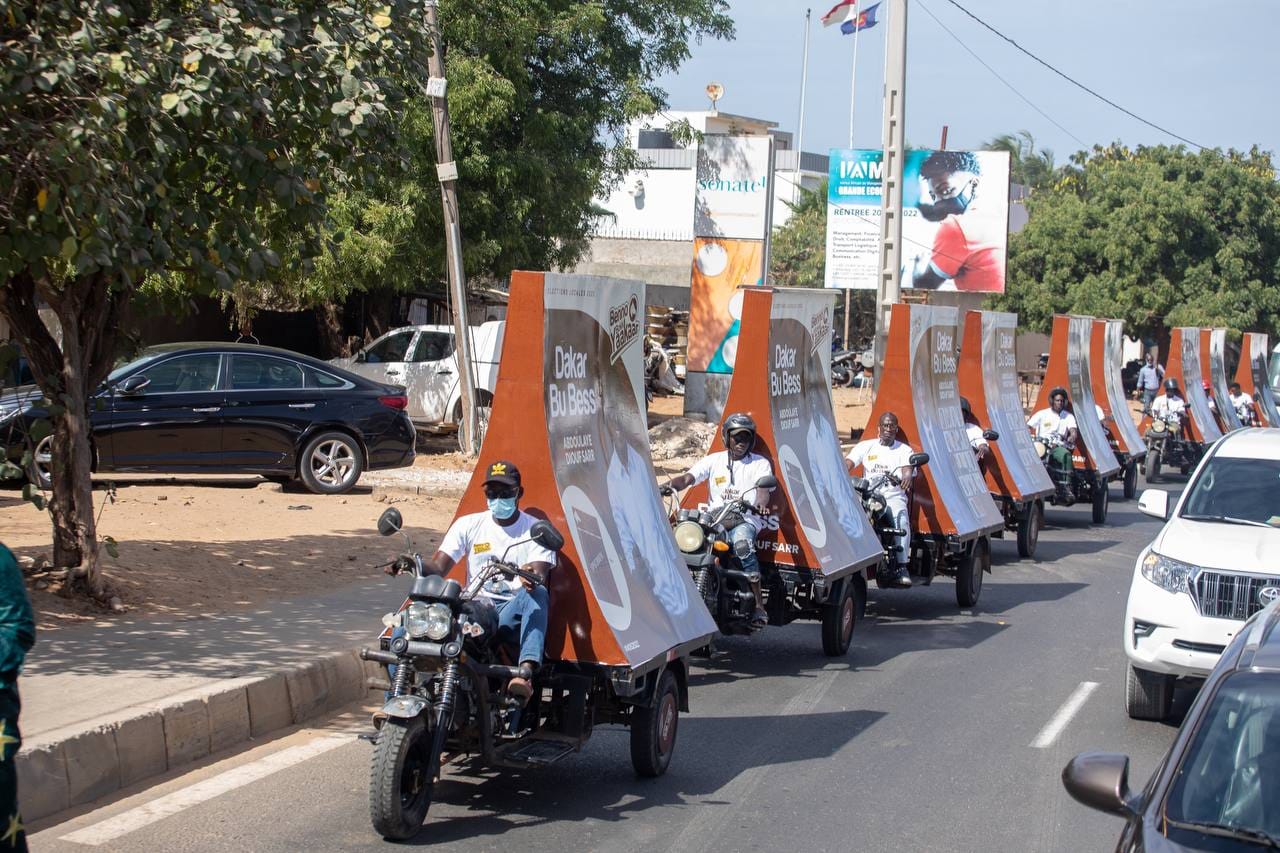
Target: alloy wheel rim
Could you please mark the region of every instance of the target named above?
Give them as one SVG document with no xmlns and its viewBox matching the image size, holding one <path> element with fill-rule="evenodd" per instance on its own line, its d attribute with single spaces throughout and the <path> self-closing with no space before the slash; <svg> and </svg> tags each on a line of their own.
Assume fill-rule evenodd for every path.
<svg viewBox="0 0 1280 853">
<path fill-rule="evenodd" d="M 43 438 L 37 445 L 33 453 L 33 463 L 41 479 L 49 483 L 52 479 L 52 434 Z"/>
<path fill-rule="evenodd" d="M 345 484 L 350 477 L 355 467 L 355 458 L 351 448 L 344 442 L 335 439 L 323 442 L 313 451 L 310 461 L 312 474 L 318 482 L 328 486 L 337 486 Z"/>
<path fill-rule="evenodd" d="M 676 706 L 674 696 L 668 692 L 663 698 L 659 722 L 659 746 L 662 755 L 668 754 L 671 750 L 675 737 Z"/>
</svg>

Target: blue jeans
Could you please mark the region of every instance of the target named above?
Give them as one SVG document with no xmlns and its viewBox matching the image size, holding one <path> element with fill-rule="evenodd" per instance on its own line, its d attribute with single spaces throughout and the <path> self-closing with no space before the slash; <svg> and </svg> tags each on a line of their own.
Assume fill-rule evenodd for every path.
<svg viewBox="0 0 1280 853">
<path fill-rule="evenodd" d="M 758 561 L 754 547 L 754 541 L 756 534 L 755 527 L 749 522 L 743 522 L 732 528 L 729 532 L 729 537 L 743 570 L 752 581 L 760 581 L 760 574 Z"/>
<path fill-rule="evenodd" d="M 499 619 L 499 640 L 504 643 L 519 646 L 519 655 L 517 663 L 530 662 L 539 665 L 542 661 L 550 607 L 549 594 L 545 586 L 537 585 L 531 591 L 523 588 L 510 600 L 495 603 Z"/>
</svg>

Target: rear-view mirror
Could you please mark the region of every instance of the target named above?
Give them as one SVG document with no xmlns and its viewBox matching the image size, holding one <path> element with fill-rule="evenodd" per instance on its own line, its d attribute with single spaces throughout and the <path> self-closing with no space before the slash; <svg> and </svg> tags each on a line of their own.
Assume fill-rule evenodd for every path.
<svg viewBox="0 0 1280 853">
<path fill-rule="evenodd" d="M 377 527 L 380 534 L 384 536 L 389 536 L 393 535 L 401 530 L 403 526 L 403 521 L 401 513 L 396 508 L 388 508 L 381 515 L 378 520 Z"/>
<path fill-rule="evenodd" d="M 1127 779 L 1130 762 L 1128 756 L 1114 753 L 1088 752 L 1079 754 L 1069 762 L 1062 772 L 1063 785 L 1071 796 L 1083 805 L 1109 814 L 1128 815 L 1132 810 Z"/>
<path fill-rule="evenodd" d="M 773 489 L 778 486 L 778 481 L 774 475 L 764 475 L 756 481 L 756 488 Z"/>
<path fill-rule="evenodd" d="M 122 381 L 117 387 L 119 392 L 126 395 L 131 395 L 141 393 L 150 383 L 150 379 L 145 376 L 139 374 L 135 374 Z"/>
<path fill-rule="evenodd" d="M 564 537 L 549 521 L 539 520 L 534 523 L 530 530 L 530 538 L 543 547 L 554 552 L 559 552 L 564 546 Z"/>
<path fill-rule="evenodd" d="M 984 439 L 989 442 L 992 441 L 997 441 L 999 438 L 999 434 L 996 430 L 988 429 L 982 433 Z"/>
<path fill-rule="evenodd" d="M 911 455 L 908 460 L 909 465 L 916 467 L 927 465 L 930 459 L 929 454 L 925 452 L 918 452 Z"/>
<path fill-rule="evenodd" d="M 1149 489 L 1143 491 L 1139 498 L 1138 507 L 1141 513 L 1163 520 L 1167 520 L 1169 511 L 1168 500 L 1169 496 L 1167 492 L 1161 489 Z"/>
<path fill-rule="evenodd" d="M 367 355 L 365 351 L 361 350 L 356 353 L 354 357 L 354 363 L 367 363 Z"/>
</svg>

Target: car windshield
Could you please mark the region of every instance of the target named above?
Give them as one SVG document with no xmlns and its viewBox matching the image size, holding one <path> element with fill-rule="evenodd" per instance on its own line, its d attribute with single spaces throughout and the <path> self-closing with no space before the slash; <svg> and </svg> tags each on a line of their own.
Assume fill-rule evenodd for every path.
<svg viewBox="0 0 1280 853">
<path fill-rule="evenodd" d="M 172 349 L 149 349 L 132 358 L 121 363 L 112 370 L 108 376 L 107 382 L 114 382 L 131 371 L 172 352 Z"/>
<path fill-rule="evenodd" d="M 1184 753 L 1165 804 L 1165 816 L 1173 829 L 1222 836 L 1280 839 L 1280 677 L 1274 673 L 1245 671 L 1228 676 L 1217 690 L 1188 749 Z"/>
<path fill-rule="evenodd" d="M 1197 477 L 1181 510 L 1181 516 L 1193 520 L 1209 520 L 1280 527 L 1280 461 L 1265 459 L 1214 456 L 1204 466 Z"/>
</svg>

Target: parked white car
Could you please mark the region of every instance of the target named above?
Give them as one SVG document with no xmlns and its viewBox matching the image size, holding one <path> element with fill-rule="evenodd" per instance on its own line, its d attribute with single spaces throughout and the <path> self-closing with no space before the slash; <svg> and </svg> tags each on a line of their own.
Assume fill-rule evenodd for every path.
<svg viewBox="0 0 1280 853">
<path fill-rule="evenodd" d="M 1130 589 L 1124 624 L 1124 647 L 1129 663 L 1126 685 L 1126 710 L 1136 719 L 1163 719 L 1168 716 L 1176 681 L 1197 683 L 1207 676 L 1246 619 L 1280 595 L 1280 429 L 1253 428 L 1232 432 L 1213 445 L 1193 473 L 1185 490 L 1170 510 L 1170 495 L 1161 489 L 1145 489 L 1139 500 L 1140 511 L 1168 521 L 1152 543 L 1139 556 Z"/>
<path fill-rule="evenodd" d="M 373 380 L 406 387 L 408 399 L 408 413 L 417 430 L 436 433 L 457 431 L 461 418 L 461 398 L 460 375 L 453 326 L 420 325 L 398 328 L 386 333 L 350 358 L 332 359 L 332 363 Z M 476 376 L 475 395 L 482 435 L 487 423 L 496 383 L 505 325 L 505 321 L 491 321 L 470 328 Z"/>
</svg>

